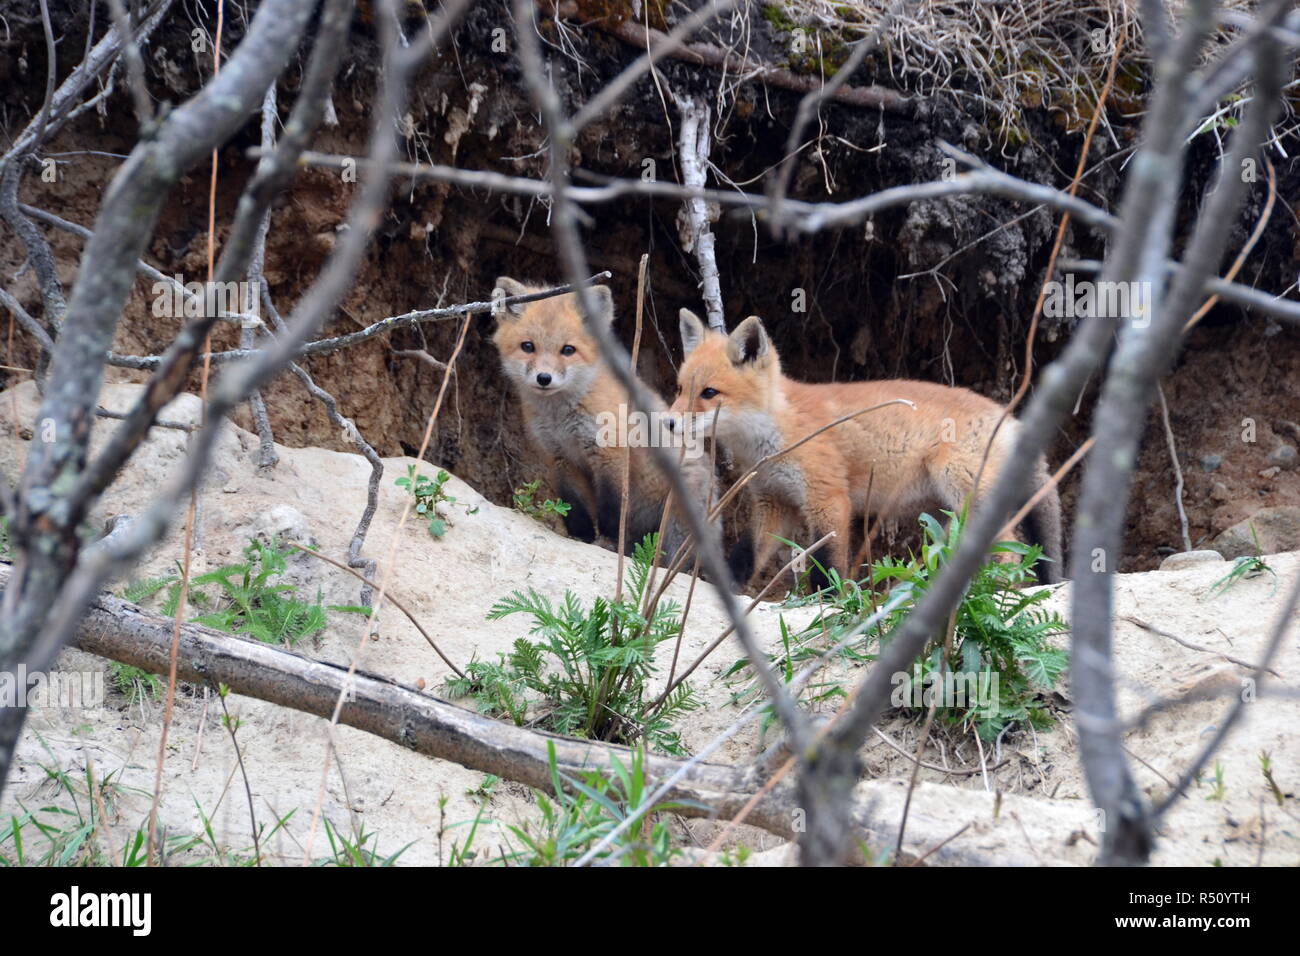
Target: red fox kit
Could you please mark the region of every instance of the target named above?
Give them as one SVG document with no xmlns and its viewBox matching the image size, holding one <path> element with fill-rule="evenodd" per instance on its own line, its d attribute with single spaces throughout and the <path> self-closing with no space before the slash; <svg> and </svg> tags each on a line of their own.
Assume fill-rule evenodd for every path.
<svg viewBox="0 0 1300 956">
<path fill-rule="evenodd" d="M 741 471 L 842 416 L 893 399 L 907 399 L 916 406 L 890 405 L 837 425 L 759 471 L 749 485 L 753 507 L 752 532 L 731 553 L 731 570 L 737 585 L 763 570 L 779 543 L 773 535 L 806 542 L 836 532 L 818 561 L 845 576 L 858 570 L 847 567 L 849 535 L 854 519 L 869 510 L 882 518 L 911 517 L 932 506 L 958 512 L 973 486 L 986 444 L 1003 409 L 997 403 L 965 389 L 908 379 L 812 385 L 782 375 L 779 358 L 758 316 L 749 316 L 729 335 L 707 329 L 698 317 L 684 308 L 679 317 L 685 357 L 678 376 L 678 396 L 672 408 L 674 428 L 708 432 L 728 451 Z M 1039 566 L 1040 578 L 1050 583 L 1060 580 L 1060 502 L 1054 489 L 1037 505 L 1025 522 L 1031 540 L 1041 545 L 1049 562 Z M 1008 417 L 995 438 L 981 487 L 988 489 L 996 481 L 1014 444 L 1018 422 Z M 1036 487 L 1048 479 L 1046 462 L 1040 459 L 1033 474 Z"/>
<path fill-rule="evenodd" d="M 710 463 L 700 444 L 684 440 L 663 427 L 667 409 L 657 395 L 647 420 L 634 420 L 628 395 L 601 358 L 598 345 L 585 328 L 574 293 L 501 308 L 493 341 L 500 352 L 503 370 L 516 386 L 529 436 L 548 461 L 553 489 L 572 506 L 564 521 L 569 535 L 589 543 L 599 534 L 617 542 L 625 448 L 630 444 L 627 549 L 658 529 L 670 488 L 651 458 L 650 444 L 666 445 L 681 467 L 698 505 L 703 508 L 711 483 Z M 661 548 L 670 557 L 687 535 L 682 521 L 671 515 Z M 610 288 L 596 285 L 590 289 L 601 321 L 612 322 L 614 318 Z M 498 278 L 493 298 L 522 295 L 542 289 L 505 277 Z"/>
</svg>

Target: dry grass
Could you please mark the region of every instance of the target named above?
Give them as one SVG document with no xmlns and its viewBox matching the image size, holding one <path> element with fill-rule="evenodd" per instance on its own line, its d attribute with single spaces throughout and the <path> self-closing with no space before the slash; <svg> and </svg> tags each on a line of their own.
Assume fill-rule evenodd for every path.
<svg viewBox="0 0 1300 956">
<path fill-rule="evenodd" d="M 1140 69 L 1145 54 L 1135 0 L 958 0 L 901 4 L 878 60 L 887 72 L 877 78 L 911 94 L 945 93 L 973 100 L 984 109 L 989 128 L 1005 143 L 1024 141 L 1023 110 L 1047 107 L 1069 129 L 1081 128 L 1091 117 L 1115 42 L 1122 42 L 1124 52 L 1114 100 L 1121 110 L 1137 109 L 1141 88 Z M 847 55 L 847 45 L 875 30 L 894 0 L 774 0 L 765 6 L 765 16 L 792 50 L 791 64 L 831 73 Z M 1248 11 L 1256 5 L 1248 0 L 1227 0 L 1225 8 Z M 797 53 L 795 27 L 809 31 L 800 39 L 813 55 Z M 1210 51 L 1231 38 L 1222 33 Z M 1172 18 L 1182 4 L 1175 1 L 1170 12 Z"/>
</svg>

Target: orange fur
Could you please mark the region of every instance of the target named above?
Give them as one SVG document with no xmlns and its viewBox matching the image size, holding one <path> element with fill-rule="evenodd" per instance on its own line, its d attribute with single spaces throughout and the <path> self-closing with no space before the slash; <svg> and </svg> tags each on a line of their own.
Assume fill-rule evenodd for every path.
<svg viewBox="0 0 1300 956">
<path fill-rule="evenodd" d="M 614 432 L 602 431 L 602 422 L 625 415 L 630 406 L 628 394 L 600 357 L 599 345 L 583 323 L 576 297 L 570 294 L 501 309 L 494 341 L 501 355 L 502 366 L 518 392 L 528 433 L 547 464 L 553 488 L 572 507 L 564 522 L 571 535 L 590 542 L 598 534 L 617 541 L 624 462 L 627 453 L 629 477 L 627 544 L 629 550 L 647 534 L 658 530 L 670 486 L 653 462 L 648 446 L 632 443 L 629 454 Z M 708 492 L 708 462 L 702 455 L 687 453 L 681 461 L 683 472 L 702 505 Z M 606 286 L 594 286 L 591 291 L 599 309 L 598 321 L 613 322 L 612 296 Z M 539 289 L 502 276 L 493 294 L 497 298 L 535 292 Z M 670 556 L 686 535 L 680 520 L 671 518 L 662 549 Z M 664 413 L 664 404 L 656 396 L 653 412 Z"/>
<path fill-rule="evenodd" d="M 757 316 L 746 319 L 730 336 L 706 329 L 697 316 L 683 309 L 681 321 L 686 357 L 679 371 L 679 392 L 671 410 L 679 427 L 693 427 L 714 435 L 741 471 L 845 415 L 895 399 L 906 399 L 915 406 L 889 405 L 841 423 L 761 469 L 749 485 L 753 505 L 752 570 L 746 559 L 744 542 L 733 554 L 733 575 L 761 574 L 779 543 L 774 536 L 805 542 L 836 532 L 821 563 L 849 576 L 858 570 L 848 567 L 848 546 L 853 520 L 870 512 L 883 518 L 911 517 L 936 506 L 957 512 L 971 492 L 986 446 L 1003 408 L 970 390 L 921 381 L 895 380 L 825 384 L 800 383 L 782 374 L 779 357 Z M 1034 514 L 1049 559 L 1044 576 L 1051 577 L 1060 564 L 1059 503 L 1053 490 Z M 1010 417 L 996 434 L 981 489 L 993 487 L 1012 449 L 1018 423 Z M 1039 460 L 1034 472 L 1039 484 L 1047 478 L 1046 462 Z"/>
</svg>

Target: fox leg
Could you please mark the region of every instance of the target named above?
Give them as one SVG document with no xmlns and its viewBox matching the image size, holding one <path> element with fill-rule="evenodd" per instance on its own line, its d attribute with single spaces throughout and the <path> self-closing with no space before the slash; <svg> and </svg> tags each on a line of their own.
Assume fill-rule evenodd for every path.
<svg viewBox="0 0 1300 956">
<path fill-rule="evenodd" d="M 686 457 L 680 463 L 682 474 L 695 506 L 700 510 L 705 522 L 705 532 L 710 541 L 720 548 L 721 544 L 720 519 L 709 520 L 708 515 L 717 497 L 712 492 L 713 476 L 708 459 L 702 456 L 697 459 Z M 671 558 L 690 535 L 689 525 L 685 517 L 685 507 L 671 495 L 668 504 L 671 509 L 665 532 L 665 537 L 662 547 L 666 560 Z"/>
<path fill-rule="evenodd" d="M 596 526 L 601 535 L 613 541 L 618 540 L 622 500 L 621 489 L 611 476 L 597 475 L 595 480 L 596 488 Z"/>
<path fill-rule="evenodd" d="M 980 491 L 978 495 L 973 494 L 975 475 L 953 467 L 942 469 L 932 480 L 944 508 L 956 515 L 960 515 L 963 507 L 967 507 L 967 521 L 980 511 L 989 491 L 997 482 L 1001 475 L 1001 463 L 991 454 L 980 483 Z M 996 552 L 987 559 L 997 563 L 1014 563 L 1019 556 L 1005 552 Z M 1017 530 L 1013 528 L 1010 536 L 1015 540 L 1022 540 Z M 1005 540 L 999 536 L 998 541 Z"/>
<path fill-rule="evenodd" d="M 1061 508 L 1058 490 L 1052 487 L 1026 517 L 1025 526 L 1029 543 L 1039 545 L 1043 550 L 1043 559 L 1035 569 L 1040 581 L 1045 584 L 1054 584 L 1064 580 L 1065 570 L 1063 566 L 1061 519 Z M 1040 459 L 1035 469 L 1033 483 L 1035 490 L 1050 481 L 1049 470 L 1045 459 Z"/>
<path fill-rule="evenodd" d="M 624 536 L 624 552 L 630 556 L 646 536 L 659 531 L 666 503 L 656 486 L 637 479 L 634 470 L 628 486 L 628 504 Z M 616 468 L 598 471 L 594 477 L 596 505 L 596 526 L 600 535 L 617 545 L 622 519 L 623 498 L 622 487 L 621 462 Z M 671 521 L 665 536 L 671 533 Z M 666 545 L 661 545 L 661 551 L 666 549 Z"/>
<path fill-rule="evenodd" d="M 596 529 L 590 508 L 593 498 L 590 487 L 590 483 L 585 476 L 563 460 L 558 460 L 552 469 L 552 486 L 561 499 L 570 505 L 570 509 L 563 519 L 566 530 L 570 537 L 589 543 L 594 542 L 596 535 Z"/>
<path fill-rule="evenodd" d="M 729 564 L 734 585 L 747 586 L 755 575 L 763 571 L 779 544 L 773 535 L 784 533 L 786 523 L 784 510 L 778 503 L 762 498 L 754 498 L 750 535 L 741 537 L 731 554 Z"/>
<path fill-rule="evenodd" d="M 683 506 L 676 501 L 675 497 L 670 497 L 668 504 L 670 512 L 666 526 L 662 549 L 665 562 L 669 562 L 689 539 L 698 556 L 701 549 L 691 533 L 685 515 Z M 719 521 L 707 521 L 708 503 L 701 501 L 696 503 L 702 508 L 705 520 L 705 534 L 713 545 L 720 549 L 721 543 Z M 710 580 L 705 573 L 705 579 Z"/>
<path fill-rule="evenodd" d="M 615 449 L 613 455 L 602 455 L 596 458 L 592 475 L 596 504 L 596 526 L 599 534 L 617 544 L 622 519 L 624 470 L 625 464 L 623 449 Z M 632 459 L 627 462 L 630 472 L 628 476 L 628 510 L 625 531 L 625 550 L 629 555 L 646 534 L 658 530 L 663 502 L 655 487 L 644 480 L 636 457 L 642 450 L 632 448 Z"/>
<path fill-rule="evenodd" d="M 753 571 L 755 575 L 761 575 L 770 563 L 773 556 L 782 543 L 777 538 L 790 535 L 791 522 L 789 510 L 777 503 L 772 503 L 764 510 L 762 522 L 757 524 L 754 546 L 755 558 Z"/>
<path fill-rule="evenodd" d="M 848 552 L 852 518 L 852 507 L 846 490 L 827 495 L 817 507 L 810 510 L 809 515 L 813 540 L 819 539 L 829 532 L 835 535 L 812 555 L 826 572 L 833 568 L 843 577 L 849 575 Z M 814 565 L 812 569 L 812 583 L 819 588 L 827 586 L 829 582 L 828 575 Z"/>
</svg>

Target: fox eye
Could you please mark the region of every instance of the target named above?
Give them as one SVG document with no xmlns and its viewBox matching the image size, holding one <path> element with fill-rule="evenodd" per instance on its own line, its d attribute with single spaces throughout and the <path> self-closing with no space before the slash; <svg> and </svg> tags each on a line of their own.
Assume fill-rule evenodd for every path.
<svg viewBox="0 0 1300 956">
<path fill-rule="evenodd" d="M 717 389 L 711 387 L 707 387 L 701 391 L 700 398 L 707 400 L 711 399 L 717 396 L 719 393 Z"/>
<path fill-rule="evenodd" d="M 576 348 L 572 345 L 566 344 L 560 349 L 560 354 L 564 356 L 568 356 L 573 354 L 576 352 Z"/>
<path fill-rule="evenodd" d="M 523 352 L 528 353 L 533 353 L 535 350 L 535 346 L 533 342 L 529 341 L 524 341 L 520 347 Z"/>
</svg>

